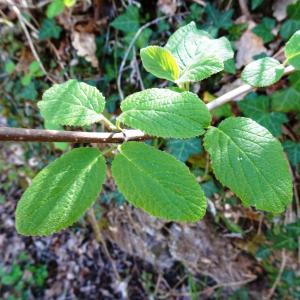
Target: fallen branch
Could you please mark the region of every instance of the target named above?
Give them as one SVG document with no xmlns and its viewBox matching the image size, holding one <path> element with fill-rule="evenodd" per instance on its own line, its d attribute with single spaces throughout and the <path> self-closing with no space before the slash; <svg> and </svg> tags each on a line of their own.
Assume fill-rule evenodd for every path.
<svg viewBox="0 0 300 300">
<path fill-rule="evenodd" d="M 5 141 L 50 142 L 62 142 L 85 143 L 122 143 L 125 141 L 140 141 L 151 138 L 141 131 L 128 129 L 121 132 L 88 132 L 66 131 L 35 129 L 28 129 L 16 128 L 0 127 L 0 141 Z M 207 104 L 208 110 L 210 111 L 226 103 L 231 101 L 244 94 L 254 89 L 254 88 L 249 85 L 245 84 L 219 97 Z M 284 75 L 288 75 L 295 70 L 292 66 L 285 67 Z"/>
</svg>

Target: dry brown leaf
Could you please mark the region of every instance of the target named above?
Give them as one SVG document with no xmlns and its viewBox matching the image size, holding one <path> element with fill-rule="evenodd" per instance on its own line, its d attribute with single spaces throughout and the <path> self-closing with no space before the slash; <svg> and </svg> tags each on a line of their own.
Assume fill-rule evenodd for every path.
<svg viewBox="0 0 300 300">
<path fill-rule="evenodd" d="M 159 10 L 163 13 L 167 15 L 174 15 L 176 11 L 177 7 L 177 1 L 175 0 L 158 0 L 157 5 Z"/>
<path fill-rule="evenodd" d="M 246 65 L 252 61 L 254 56 L 267 51 L 267 50 L 264 46 L 263 40 L 252 32 L 251 30 L 256 26 L 256 22 L 250 21 L 247 29 L 242 35 L 239 41 L 236 42 L 237 53 L 236 58 L 236 66 L 237 68 L 241 68 L 242 66 Z"/>
<path fill-rule="evenodd" d="M 84 57 L 88 62 L 90 62 L 93 67 L 97 68 L 98 66 L 98 60 L 95 54 L 96 50 L 95 35 L 91 33 L 82 33 L 75 31 L 72 34 L 72 45 L 77 51 L 78 56 Z"/>
</svg>

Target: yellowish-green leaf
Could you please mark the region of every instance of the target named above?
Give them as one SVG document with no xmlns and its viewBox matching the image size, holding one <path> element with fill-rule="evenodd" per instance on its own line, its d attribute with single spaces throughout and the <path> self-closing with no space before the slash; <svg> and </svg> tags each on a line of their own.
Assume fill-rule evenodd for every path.
<svg viewBox="0 0 300 300">
<path fill-rule="evenodd" d="M 165 47 L 167 49 L 172 53 L 178 64 L 181 71 L 182 79 L 181 76 L 178 82 L 192 81 L 196 81 L 204 79 L 224 69 L 224 63 L 233 57 L 234 53 L 228 40 L 224 37 L 217 39 L 213 39 L 207 32 L 197 29 L 196 24 L 192 22 L 184 26 L 179 28 L 169 39 Z"/>
<path fill-rule="evenodd" d="M 171 81 L 175 81 L 178 79 L 180 70 L 175 59 L 170 52 L 166 49 L 162 47 L 156 46 L 150 46 L 145 48 L 141 49 L 140 53 L 143 65 L 146 70 L 154 75 L 159 78 L 166 79 Z"/>
</svg>

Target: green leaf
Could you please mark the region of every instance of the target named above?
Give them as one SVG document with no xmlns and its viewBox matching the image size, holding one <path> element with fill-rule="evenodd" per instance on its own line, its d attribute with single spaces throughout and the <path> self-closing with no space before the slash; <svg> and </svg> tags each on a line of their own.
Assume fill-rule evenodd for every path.
<svg viewBox="0 0 300 300">
<path fill-rule="evenodd" d="M 209 126 L 211 119 L 209 112 L 205 104 L 194 94 L 190 92 L 177 92 L 167 89 L 162 89 L 154 88 L 132 94 L 125 99 L 121 104 L 121 109 L 123 113 L 117 119 L 128 126 L 144 131 L 146 134 L 163 137 L 184 138 L 189 138 L 204 134 L 205 128 Z"/>
<path fill-rule="evenodd" d="M 268 43 L 272 41 L 275 38 L 272 32 L 272 30 L 275 26 L 276 24 L 275 20 L 271 18 L 266 17 L 262 19 L 262 22 L 253 28 L 252 31 L 253 32 L 258 36 L 262 38 L 264 43 Z"/>
<path fill-rule="evenodd" d="M 263 2 L 263 0 L 251 0 L 251 10 L 254 10 L 260 6 Z"/>
<path fill-rule="evenodd" d="M 214 74 L 218 73 L 224 69 L 224 65 L 222 61 L 218 57 L 212 56 L 204 56 L 200 55 L 202 56 L 196 57 L 194 58 L 195 62 L 186 67 L 181 73 L 180 78 L 175 82 L 178 83 L 193 82 L 200 81 L 209 77 Z"/>
<path fill-rule="evenodd" d="M 16 211 L 16 226 L 17 230 L 20 234 L 34 236 L 40 236 L 49 235 L 71 225 L 78 220 L 93 203 L 99 194 L 105 178 L 105 162 L 100 151 L 94 148 L 78 148 L 72 150 L 53 162 L 41 171 L 33 180 L 31 186 L 27 189 L 18 203 Z"/>
<path fill-rule="evenodd" d="M 200 140 L 199 138 L 193 138 L 184 140 L 172 139 L 168 141 L 167 140 L 166 148 L 167 152 L 168 152 L 181 161 L 186 162 L 191 155 L 199 154 L 203 151 Z"/>
<path fill-rule="evenodd" d="M 46 14 L 49 19 L 53 18 L 57 16 L 63 12 L 64 10 L 64 0 L 54 0 L 48 5 L 47 9 Z"/>
<path fill-rule="evenodd" d="M 298 1 L 294 1 L 294 3 L 289 4 L 287 8 L 287 14 L 290 19 L 296 20 L 300 20 L 300 2 Z"/>
<path fill-rule="evenodd" d="M 197 221 L 204 216 L 206 208 L 206 201 L 205 196 L 195 178 L 184 164 L 177 161 L 174 157 L 169 154 L 165 153 L 143 143 L 135 142 L 127 142 L 120 147 L 120 152 L 115 158 L 112 164 L 112 173 L 119 189 L 125 196 L 130 203 L 139 208 L 143 209 L 151 215 L 173 221 L 183 221 L 190 222 Z"/>
<path fill-rule="evenodd" d="M 45 19 L 42 23 L 38 36 L 40 40 L 46 40 L 51 38 L 58 39 L 60 36 L 62 30 L 60 26 L 59 27 L 53 19 Z"/>
<path fill-rule="evenodd" d="M 271 85 L 278 81 L 282 76 L 284 72 L 284 66 L 275 59 L 269 57 L 265 57 L 252 62 L 246 66 L 241 75 L 242 80 L 252 86 L 257 87 L 263 87 Z"/>
<path fill-rule="evenodd" d="M 300 71 L 296 71 L 294 72 L 288 76 L 288 79 L 291 86 L 299 92 L 300 92 Z"/>
<path fill-rule="evenodd" d="M 5 63 L 4 67 L 4 71 L 8 74 L 12 74 L 14 71 L 16 67 L 15 63 L 11 60 L 10 59 Z"/>
<path fill-rule="evenodd" d="M 284 149 L 287 153 L 289 160 L 293 166 L 297 166 L 300 162 L 300 143 L 297 143 L 290 140 L 288 140 L 283 143 L 283 145 Z"/>
<path fill-rule="evenodd" d="M 288 40 L 292 35 L 294 33 L 298 30 L 300 30 L 300 22 L 299 20 L 295 20 L 287 19 L 282 25 L 279 32 L 281 37 L 285 40 Z"/>
<path fill-rule="evenodd" d="M 245 206 L 254 206 L 258 209 L 276 213 L 282 212 L 287 204 L 291 202 L 292 198 L 292 181 L 287 161 L 284 154 L 281 144 L 263 127 L 250 119 L 244 118 L 233 118 L 231 117 L 222 122 L 217 128 L 211 127 L 205 136 L 204 146 L 211 156 L 212 167 L 216 176 L 221 183 L 231 189 L 242 201 Z"/>
<path fill-rule="evenodd" d="M 29 74 L 33 77 L 40 77 L 45 75 L 41 68 L 39 63 L 37 62 L 39 61 L 33 61 L 29 66 Z"/>
<path fill-rule="evenodd" d="M 140 53 L 143 65 L 146 70 L 154 75 L 159 78 L 166 79 L 172 81 L 176 81 L 179 76 L 180 70 L 175 59 L 170 52 L 166 49 L 162 47 L 156 46 L 150 46 L 145 48 L 141 49 Z"/>
<path fill-rule="evenodd" d="M 187 25 L 180 28 L 170 37 L 165 47 L 166 49 L 170 51 L 175 58 L 183 75 L 192 71 L 195 67 L 199 67 L 199 63 L 208 63 L 208 67 L 211 67 L 211 62 L 207 57 L 216 57 L 218 70 L 221 66 L 219 65 L 227 60 L 233 58 L 233 51 L 230 42 L 224 37 L 217 39 L 212 39 L 210 35 L 206 32 L 201 30 L 197 30 L 196 23 L 192 22 Z M 194 74 L 194 79 L 197 78 L 197 74 Z M 179 82 L 184 82 L 181 78 Z M 200 79 L 203 76 L 199 75 Z M 195 69 L 194 73 L 198 71 Z"/>
<path fill-rule="evenodd" d="M 266 96 L 258 96 L 254 93 L 247 95 L 243 101 L 238 102 L 238 105 L 242 112 L 244 116 L 248 117 L 259 123 L 261 125 L 269 130 L 273 135 L 277 137 L 277 136 L 281 135 L 282 130 L 281 129 L 282 124 L 288 122 L 288 120 L 285 114 L 280 112 L 274 112 L 270 111 L 271 103 L 271 99 Z"/>
<path fill-rule="evenodd" d="M 96 88 L 82 82 L 78 82 L 77 80 L 69 80 L 62 84 L 56 84 L 46 91 L 43 95 L 43 99 L 38 104 L 38 106 L 44 119 L 54 124 L 61 125 L 83 126 L 98 122 L 102 120 L 102 115 L 100 114 L 104 109 L 105 105 L 105 101 L 103 96 Z"/>
<path fill-rule="evenodd" d="M 288 62 L 297 69 L 299 69 L 300 67 L 300 30 L 296 32 L 295 32 L 289 40 L 285 46 L 284 51 L 286 57 Z"/>
<path fill-rule="evenodd" d="M 126 33 L 135 32 L 139 29 L 139 11 L 137 7 L 132 5 L 128 6 L 126 11 L 124 14 L 120 15 L 111 22 L 110 25 L 114 28 Z"/>
<path fill-rule="evenodd" d="M 207 15 L 207 22 L 208 26 L 212 26 L 217 28 L 218 29 L 227 29 L 233 24 L 232 20 L 233 11 L 234 10 L 230 9 L 225 10 L 227 11 L 221 12 L 212 5 L 209 2 L 205 7 L 205 11 Z"/>
<path fill-rule="evenodd" d="M 296 111 L 300 111 L 300 92 L 293 88 L 286 88 L 288 89 L 283 89 L 276 92 L 271 96 L 272 100 L 272 110 L 277 111 L 285 112 Z"/>
</svg>

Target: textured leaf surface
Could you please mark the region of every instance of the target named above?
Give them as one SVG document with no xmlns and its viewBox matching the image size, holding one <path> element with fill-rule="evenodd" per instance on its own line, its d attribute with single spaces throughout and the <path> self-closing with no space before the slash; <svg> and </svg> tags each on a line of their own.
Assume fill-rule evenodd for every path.
<svg viewBox="0 0 300 300">
<path fill-rule="evenodd" d="M 194 63 L 192 63 L 183 70 L 181 74 L 179 79 L 176 81 L 177 83 L 192 82 L 200 81 L 209 77 L 214 74 L 218 73 L 224 69 L 224 65 L 221 59 L 217 57 L 213 56 L 204 56 L 200 55 L 202 56 L 196 57 L 195 56 Z"/>
<path fill-rule="evenodd" d="M 117 119 L 128 126 L 141 130 L 150 135 L 163 137 L 188 138 L 203 134 L 205 128 L 209 126 L 211 119 L 210 114 L 205 104 L 195 94 L 188 92 L 179 93 L 168 89 L 160 89 L 154 88 L 132 94 L 121 103 L 121 109 L 123 112 Z"/>
<path fill-rule="evenodd" d="M 228 118 L 220 124 L 218 128 L 211 127 L 205 136 L 205 141 L 204 145 L 211 157 L 212 166 L 217 179 L 224 185 L 228 187 L 239 197 L 246 206 L 254 206 L 259 209 L 276 213 L 282 212 L 287 204 L 292 200 L 292 182 L 287 162 L 281 144 L 266 129 L 250 119 L 244 118 Z"/>
<path fill-rule="evenodd" d="M 172 139 L 167 142 L 166 146 L 166 150 L 171 154 L 177 158 L 179 160 L 185 162 L 192 155 L 201 153 L 203 149 L 202 148 L 201 143 L 199 138 L 192 138 L 190 139 L 180 140 L 176 139 Z"/>
<path fill-rule="evenodd" d="M 282 130 L 281 129 L 282 124 L 287 122 L 288 120 L 285 114 L 280 112 L 274 112 L 270 111 L 271 103 L 271 99 L 266 96 L 258 96 L 254 93 L 248 95 L 243 101 L 237 102 L 244 116 L 248 117 L 252 119 L 269 130 L 273 135 L 277 137 L 277 136 L 281 135 Z"/>
<path fill-rule="evenodd" d="M 82 126 L 91 124 L 102 120 L 102 116 L 99 114 L 104 110 L 105 104 L 104 97 L 96 88 L 82 82 L 78 82 L 77 80 L 69 80 L 62 84 L 56 84 L 45 92 L 43 95 L 43 99 L 38 104 L 38 106 L 44 119 L 58 125 L 65 125 Z"/>
<path fill-rule="evenodd" d="M 175 59 L 170 52 L 166 49 L 162 47 L 156 46 L 148 46 L 150 47 L 143 48 L 140 53 L 143 65 L 146 70 L 154 75 L 159 78 L 166 79 L 172 81 L 176 81 L 179 76 L 180 70 Z"/>
<path fill-rule="evenodd" d="M 280 64 L 277 60 L 269 57 L 266 57 L 252 62 L 246 66 L 241 75 L 242 80 L 252 86 L 257 87 L 262 87 L 271 85 L 278 81 L 282 77 L 284 70 L 284 66 Z"/>
<path fill-rule="evenodd" d="M 300 30 L 296 32 L 295 32 L 289 40 L 286 45 L 284 49 L 284 52 L 287 59 L 289 63 L 297 69 L 300 69 Z"/>
<path fill-rule="evenodd" d="M 155 216 L 174 221 L 196 221 L 200 219 L 204 216 L 206 208 L 206 201 L 205 196 L 195 178 L 184 164 L 177 161 L 174 157 L 169 154 L 165 153 L 143 143 L 133 142 L 127 142 L 120 147 L 120 152 L 115 158 L 112 164 L 112 173 L 119 189 L 125 196 L 129 202 L 135 206 L 143 209 L 150 214 Z"/>
<path fill-rule="evenodd" d="M 78 220 L 85 211 L 92 205 L 100 191 L 105 178 L 105 162 L 100 151 L 94 148 L 77 148 L 67 153 L 56 160 L 44 169 L 34 178 L 30 187 L 26 190 L 18 204 L 16 212 L 16 227 L 18 232 L 23 235 L 40 236 L 49 235 L 71 225 Z"/>
<path fill-rule="evenodd" d="M 218 67 L 224 69 L 224 62 L 232 58 L 234 54 L 230 43 L 226 38 L 212 39 L 208 33 L 202 30 L 198 30 L 195 23 L 193 21 L 187 25 L 180 28 L 170 37 L 165 47 L 165 48 L 169 50 L 175 58 L 181 70 L 182 74 L 186 74 L 188 70 L 192 70 L 200 65 L 202 57 L 214 56 L 218 62 L 211 71 L 216 69 Z M 196 81 L 200 80 L 195 77 L 190 78 Z M 205 62 L 211 65 L 211 61 L 208 60 Z M 184 80 L 180 78 L 180 82 L 184 82 Z M 197 71 L 194 71 L 194 77 Z M 201 63 L 205 63 L 204 59 Z M 209 70 L 209 68 L 205 71 Z"/>
</svg>

